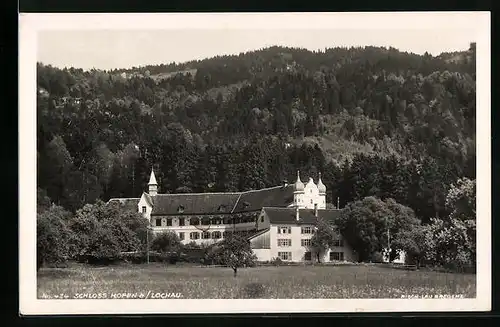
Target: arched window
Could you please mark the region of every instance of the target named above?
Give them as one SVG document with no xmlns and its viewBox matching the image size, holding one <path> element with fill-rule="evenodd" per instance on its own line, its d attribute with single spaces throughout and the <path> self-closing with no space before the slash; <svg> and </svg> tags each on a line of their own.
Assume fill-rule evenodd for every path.
<svg viewBox="0 0 500 327">
<path fill-rule="evenodd" d="M 212 239 L 221 239 L 221 232 L 219 231 L 214 231 L 212 234 Z"/>
</svg>

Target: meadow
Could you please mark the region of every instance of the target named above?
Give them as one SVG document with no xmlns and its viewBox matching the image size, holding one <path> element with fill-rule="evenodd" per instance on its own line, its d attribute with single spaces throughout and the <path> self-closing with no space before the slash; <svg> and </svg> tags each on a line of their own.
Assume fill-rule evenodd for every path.
<svg viewBox="0 0 500 327">
<path fill-rule="evenodd" d="M 102 267 L 75 265 L 65 268 L 40 268 L 37 281 L 39 298 L 84 298 L 88 297 L 115 298 L 130 296 L 157 296 L 161 294 L 175 298 L 196 299 L 267 298 L 281 299 L 288 298 L 393 298 L 416 297 L 436 297 L 474 298 L 476 293 L 476 275 L 449 273 L 430 271 L 411 271 L 382 267 L 375 265 L 301 266 L 264 266 L 239 269 L 237 277 L 233 277 L 232 269 L 222 267 L 176 266 L 157 263 L 146 265 L 121 265 Z"/>
</svg>

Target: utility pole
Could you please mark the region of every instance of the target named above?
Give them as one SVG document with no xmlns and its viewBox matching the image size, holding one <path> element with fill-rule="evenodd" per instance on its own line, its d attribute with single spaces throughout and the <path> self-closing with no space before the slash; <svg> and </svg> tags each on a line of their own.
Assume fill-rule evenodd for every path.
<svg viewBox="0 0 500 327">
<path fill-rule="evenodd" d="M 149 224 L 148 222 L 147 231 L 147 248 L 146 253 L 147 259 L 147 263 L 148 265 L 150 260 L 149 259 L 149 232 L 150 226 L 149 228 Z"/>
</svg>

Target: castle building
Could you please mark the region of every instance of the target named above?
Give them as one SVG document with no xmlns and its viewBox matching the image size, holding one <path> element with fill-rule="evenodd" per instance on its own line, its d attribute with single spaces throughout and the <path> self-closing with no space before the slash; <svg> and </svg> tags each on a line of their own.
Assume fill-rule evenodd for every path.
<svg viewBox="0 0 500 327">
<path fill-rule="evenodd" d="M 140 198 L 111 199 L 108 203 L 118 202 L 141 213 L 149 221 L 152 232 L 156 234 L 168 231 L 178 235 L 182 243 L 210 244 L 218 242 L 233 232 L 248 237 L 252 248 L 259 261 L 269 261 L 275 258 L 279 258 L 284 261 L 311 261 L 320 258 L 320 262 L 337 261 L 355 261 L 355 255 L 339 233 L 335 246 L 324 253 L 312 253 L 309 246 L 318 218 L 332 222 L 340 212 L 338 209 L 326 209 L 326 187 L 319 176 L 317 185 L 311 177 L 304 185 L 298 171 L 296 183 L 243 192 L 162 194 L 158 192 L 158 184 L 153 170 L 148 184 L 148 193 L 144 192 Z"/>
</svg>

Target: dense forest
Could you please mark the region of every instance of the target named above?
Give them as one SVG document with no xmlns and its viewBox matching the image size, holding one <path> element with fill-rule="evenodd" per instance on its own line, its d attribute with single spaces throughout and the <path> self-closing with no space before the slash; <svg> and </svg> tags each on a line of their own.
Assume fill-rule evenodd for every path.
<svg viewBox="0 0 500 327">
<path fill-rule="evenodd" d="M 392 48 L 331 48 L 316 52 L 296 48 L 272 47 L 238 55 L 216 57 L 198 61 L 147 66 L 108 71 L 70 68 L 61 69 L 37 63 L 37 129 L 38 188 L 52 201 L 73 212 L 85 204 L 114 197 L 139 197 L 146 187 L 150 171 L 154 167 L 161 192 L 206 192 L 246 190 L 278 185 L 285 180 L 294 182 L 297 169 L 305 179 L 320 172 L 328 191 L 327 202 L 341 207 L 369 196 L 392 199 L 413 209 L 422 222 L 451 214 L 444 202 L 452 184 L 461 178 L 475 179 L 476 143 L 476 118 L 475 43 L 468 50 L 437 56 L 412 54 Z"/>
</svg>

